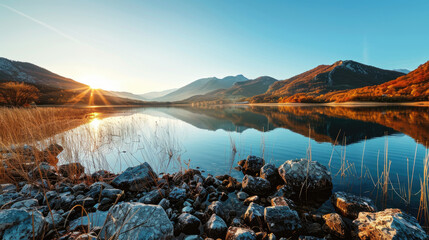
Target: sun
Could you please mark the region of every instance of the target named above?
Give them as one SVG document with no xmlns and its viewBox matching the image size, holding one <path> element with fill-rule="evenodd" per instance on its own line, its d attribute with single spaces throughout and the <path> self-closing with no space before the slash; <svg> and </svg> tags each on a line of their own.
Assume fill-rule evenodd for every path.
<svg viewBox="0 0 429 240">
<path fill-rule="evenodd" d="M 108 81 L 104 77 L 96 75 L 89 75 L 80 79 L 82 83 L 87 84 L 90 88 L 91 89 L 96 90 L 108 87 L 108 85 L 107 87 Z"/>
</svg>

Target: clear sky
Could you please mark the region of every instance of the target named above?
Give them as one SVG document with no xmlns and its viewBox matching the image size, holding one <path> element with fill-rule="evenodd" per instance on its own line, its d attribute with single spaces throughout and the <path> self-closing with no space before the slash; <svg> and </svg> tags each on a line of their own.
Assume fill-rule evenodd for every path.
<svg viewBox="0 0 429 240">
<path fill-rule="evenodd" d="M 267 75 L 280 79 L 285 79 L 321 64 L 331 64 L 336 61 L 349 59 L 387 69 L 405 68 L 412 70 L 429 59 L 429 0 L 418 1 L 374 0 L 369 1 L 319 0 L 288 1 L 192 0 L 159 0 L 111 1 L 104 0 L 42 1 L 0 0 L 0 56 L 14 60 L 30 62 L 64 76 L 109 90 L 121 90 L 138 93 L 179 87 L 199 78 L 242 74 L 249 78 Z"/>
</svg>

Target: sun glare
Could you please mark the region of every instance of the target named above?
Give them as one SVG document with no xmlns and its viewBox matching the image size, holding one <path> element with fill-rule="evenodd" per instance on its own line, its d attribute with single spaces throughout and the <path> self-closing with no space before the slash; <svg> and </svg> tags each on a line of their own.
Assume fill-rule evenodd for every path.
<svg viewBox="0 0 429 240">
<path fill-rule="evenodd" d="M 81 82 L 86 84 L 89 85 L 90 88 L 96 90 L 96 89 L 109 88 L 106 85 L 108 81 L 104 78 L 100 76 L 93 75 L 91 76 L 86 76 L 81 79 Z"/>
</svg>

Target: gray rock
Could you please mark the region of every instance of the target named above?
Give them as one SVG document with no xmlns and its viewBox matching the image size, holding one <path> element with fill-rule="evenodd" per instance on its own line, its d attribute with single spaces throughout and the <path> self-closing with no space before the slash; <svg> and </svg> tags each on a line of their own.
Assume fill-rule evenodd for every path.
<svg viewBox="0 0 429 240">
<path fill-rule="evenodd" d="M 82 226 L 86 228 L 88 227 L 88 223 L 90 226 L 90 228 L 102 227 L 104 224 L 108 216 L 109 212 L 107 211 L 95 211 L 97 212 L 92 212 L 88 213 L 88 216 L 85 215 L 74 220 L 70 222 L 69 227 L 70 230 L 73 231 Z M 89 223 L 88 222 L 89 219 Z"/>
<path fill-rule="evenodd" d="M 11 206 L 11 208 L 22 209 L 28 209 L 33 208 L 39 205 L 38 201 L 35 199 L 26 199 L 28 200 L 24 200 L 16 202 Z"/>
<path fill-rule="evenodd" d="M 147 204 L 158 204 L 166 194 L 164 189 L 155 189 L 145 194 L 143 197 L 139 199 L 139 202 Z"/>
<path fill-rule="evenodd" d="M 347 226 L 346 225 L 339 214 L 335 213 L 330 213 L 332 214 L 327 214 L 323 216 L 324 221 L 325 219 L 325 224 L 323 228 L 332 234 L 339 238 L 345 238 L 348 234 Z"/>
<path fill-rule="evenodd" d="M 361 197 L 350 194 L 343 192 L 337 192 L 332 195 L 331 199 L 333 204 L 335 208 L 340 214 L 344 216 L 352 219 L 356 219 L 360 212 L 375 212 L 376 208 L 372 200 L 365 197 Z"/>
<path fill-rule="evenodd" d="M 269 181 L 258 177 L 253 177 L 249 175 L 245 175 L 242 181 L 242 185 L 243 191 L 249 194 L 263 196 L 268 194 L 271 190 L 271 186 Z"/>
<path fill-rule="evenodd" d="M 64 223 L 64 219 L 65 220 L 62 215 L 65 212 L 61 210 L 59 211 L 53 210 L 47 214 L 45 218 L 46 221 L 48 225 L 48 229 L 51 229 L 55 227 L 57 228 L 59 226 Z"/>
<path fill-rule="evenodd" d="M 8 192 L 0 195 L 0 207 L 5 205 L 8 204 L 15 202 L 13 201 L 18 201 L 22 199 L 22 195 L 18 193 L 14 192 Z"/>
<path fill-rule="evenodd" d="M 161 200 L 158 205 L 159 205 L 165 210 L 169 208 L 170 206 L 170 201 L 167 199 L 165 198 Z"/>
<path fill-rule="evenodd" d="M 124 190 L 135 191 L 140 191 L 145 188 L 155 185 L 156 181 L 157 181 L 157 177 L 156 173 L 152 170 L 151 166 L 146 162 L 142 164 L 135 167 L 130 167 L 126 169 L 123 173 L 118 176 L 112 181 L 112 185 L 116 187 Z"/>
<path fill-rule="evenodd" d="M 299 236 L 298 240 L 327 240 L 324 238 L 320 238 L 312 236 Z"/>
<path fill-rule="evenodd" d="M 95 182 L 89 187 L 89 191 L 86 194 L 86 196 L 91 197 L 94 199 L 98 199 L 101 197 L 103 189 L 114 189 L 114 187 L 104 182 Z"/>
<path fill-rule="evenodd" d="M 298 230 L 302 227 L 300 221 L 300 219 L 296 211 L 292 210 L 287 206 L 276 206 L 272 207 L 265 207 L 264 218 L 269 230 L 277 236 L 283 236 L 286 234 L 291 233 Z"/>
<path fill-rule="evenodd" d="M 66 210 L 67 210 L 74 206 L 72 205 L 75 199 L 75 196 L 70 192 L 64 192 L 66 193 L 61 193 L 59 196 L 59 202 L 60 208 Z"/>
<path fill-rule="evenodd" d="M 28 211 L 23 209 L 7 209 L 5 210 L 0 210 L 0 236 L 3 239 L 33 239 L 33 235 L 37 240 L 43 232 L 46 223 L 43 215 L 39 211 L 35 210 Z"/>
<path fill-rule="evenodd" d="M 246 223 L 250 226 L 263 226 L 264 224 L 264 207 L 252 202 L 249 206 L 244 214 L 243 218 Z"/>
<path fill-rule="evenodd" d="M 281 181 L 281 179 L 277 169 L 274 164 L 268 163 L 269 164 L 265 164 L 260 170 L 260 172 L 259 176 L 264 179 L 268 180 L 273 186 Z"/>
<path fill-rule="evenodd" d="M 374 213 L 368 212 L 361 212 L 358 217 L 353 223 L 356 227 L 355 231 L 360 239 L 383 239 L 387 240 L 394 239 L 414 239 L 412 240 L 428 239 L 428 236 L 415 218 L 403 212 L 399 209 L 387 209 L 385 210 Z"/>
<path fill-rule="evenodd" d="M 169 194 L 169 198 L 171 202 L 176 203 L 181 202 L 179 201 L 184 201 L 187 197 L 187 193 L 185 189 L 180 188 L 176 187 L 174 187 Z"/>
<path fill-rule="evenodd" d="M 265 162 L 263 158 L 258 157 L 249 155 L 245 161 L 242 167 L 243 172 L 246 174 L 254 175 L 260 172 L 261 168 L 264 166 Z"/>
<path fill-rule="evenodd" d="M 65 177 L 69 177 L 75 175 L 75 176 L 79 176 L 83 173 L 85 172 L 85 167 L 81 164 L 77 162 L 73 163 L 69 163 L 61 165 L 58 167 L 60 174 L 64 176 Z"/>
<path fill-rule="evenodd" d="M 205 212 L 205 216 L 208 217 L 213 216 L 211 215 L 215 214 L 218 216 L 219 216 L 224 219 L 226 218 L 226 215 L 224 211 L 224 207 L 222 203 L 219 201 L 214 201 L 208 206 Z"/>
<path fill-rule="evenodd" d="M 260 201 L 260 197 L 256 195 L 249 197 L 245 199 L 243 203 L 246 205 L 248 205 L 253 202 L 255 203 L 259 203 Z"/>
<path fill-rule="evenodd" d="M 274 197 L 270 199 L 271 205 L 272 206 L 290 206 L 288 207 L 293 208 L 295 206 L 292 200 L 288 199 L 284 197 Z"/>
<path fill-rule="evenodd" d="M 257 240 L 256 235 L 254 231 L 249 229 L 238 227 L 229 227 L 225 240 Z"/>
<path fill-rule="evenodd" d="M 187 235 L 195 234 L 199 234 L 200 233 L 199 228 L 201 221 L 196 217 L 188 213 L 183 213 L 178 217 L 177 226 L 176 224 L 177 230 L 177 231 L 183 233 Z"/>
<path fill-rule="evenodd" d="M 242 201 L 243 201 L 248 198 L 249 195 L 247 193 L 240 191 L 237 193 L 237 198 Z"/>
<path fill-rule="evenodd" d="M 145 239 L 150 240 L 165 239 L 169 239 L 173 238 L 173 224 L 172 224 L 163 208 L 157 205 L 148 205 L 140 203 L 133 203 L 125 202 L 116 205 L 110 210 L 111 216 L 109 216 L 105 225 L 101 232 L 107 239 L 115 235 L 113 234 L 118 234 L 116 239 L 120 240 L 131 239 Z M 122 226 L 119 232 L 117 225 L 118 226 Z"/>
<path fill-rule="evenodd" d="M 3 194 L 9 192 L 16 192 L 17 190 L 16 186 L 13 184 L 7 183 L 5 184 L 0 184 L 0 193 Z"/>
<path fill-rule="evenodd" d="M 184 240 L 205 240 L 203 238 L 197 235 L 189 235 L 185 237 Z"/>
<path fill-rule="evenodd" d="M 40 164 L 28 173 L 30 178 L 53 178 L 57 176 L 56 171 L 56 169 L 48 163 L 46 162 L 41 162 Z"/>
<path fill-rule="evenodd" d="M 20 194 L 22 195 L 32 197 L 34 198 L 39 192 L 41 192 L 40 188 L 35 186 L 31 184 L 27 184 L 21 189 Z"/>
<path fill-rule="evenodd" d="M 288 160 L 278 168 L 279 174 L 286 184 L 299 193 L 302 189 L 310 192 L 317 192 L 329 190 L 329 192 L 332 188 L 332 179 L 330 173 L 326 167 L 315 161 L 310 161 L 306 159 L 298 159 L 294 160 Z"/>
<path fill-rule="evenodd" d="M 119 198 L 124 194 L 123 190 L 112 188 L 106 188 L 102 190 L 101 195 L 103 197 L 115 200 Z"/>
<path fill-rule="evenodd" d="M 213 214 L 210 218 L 205 225 L 205 231 L 207 235 L 208 236 L 214 238 L 224 238 L 228 228 L 224 220 L 220 217 L 215 214 Z"/>
</svg>

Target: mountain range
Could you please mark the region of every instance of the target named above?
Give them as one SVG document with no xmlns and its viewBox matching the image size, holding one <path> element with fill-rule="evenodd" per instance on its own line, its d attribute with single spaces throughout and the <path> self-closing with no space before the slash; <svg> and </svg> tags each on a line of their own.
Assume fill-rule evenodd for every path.
<svg viewBox="0 0 429 240">
<path fill-rule="evenodd" d="M 125 92 L 98 90 L 91 89 L 88 85 L 81 83 L 69 78 L 64 77 L 31 63 L 15 61 L 0 57 L 0 83 L 13 81 L 26 83 L 37 87 L 41 94 L 38 104 L 89 104 L 147 104 L 152 100 L 154 105 L 162 102 L 191 103 L 227 103 L 243 101 L 248 101 L 252 103 L 263 102 L 312 102 L 375 101 L 429 101 L 429 61 L 410 73 L 407 69 L 388 70 L 382 69 L 349 60 L 345 61 L 338 61 L 330 65 L 321 65 L 291 78 L 279 81 L 269 76 L 264 76 L 251 80 L 242 75 L 230 76 L 219 78 L 214 77 L 198 79 L 180 88 L 142 94 L 137 94 Z"/>
</svg>

